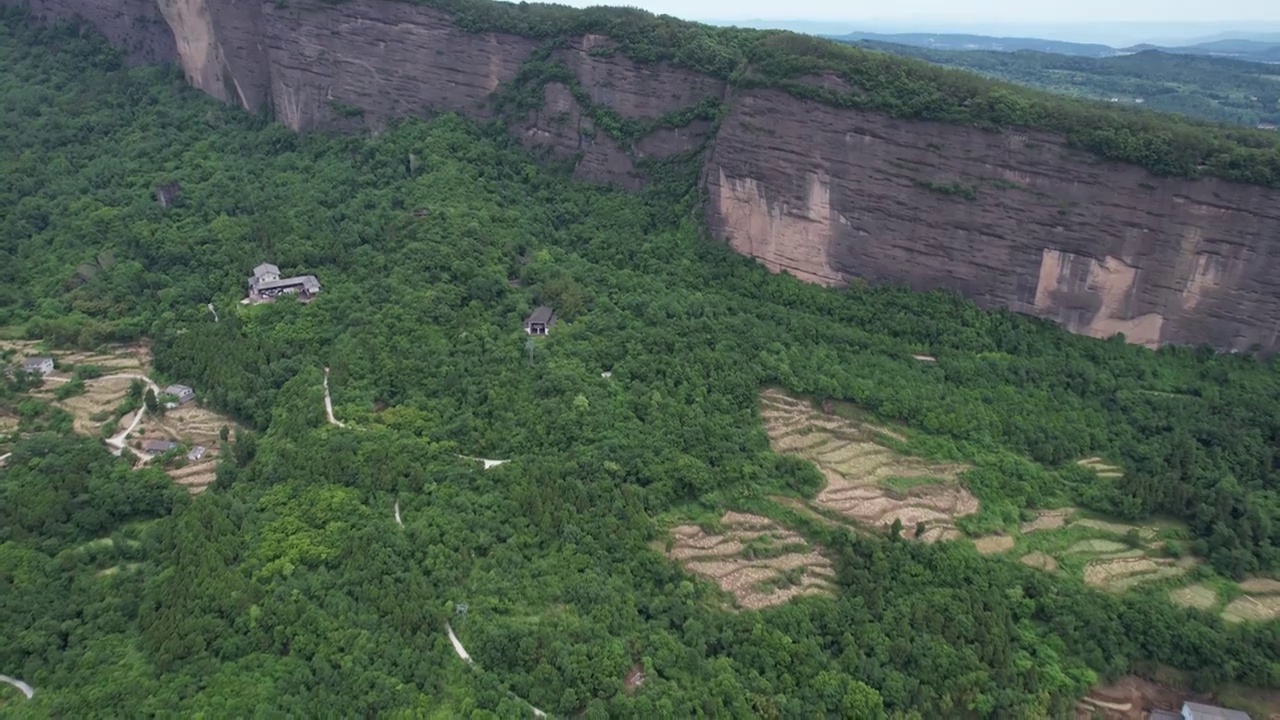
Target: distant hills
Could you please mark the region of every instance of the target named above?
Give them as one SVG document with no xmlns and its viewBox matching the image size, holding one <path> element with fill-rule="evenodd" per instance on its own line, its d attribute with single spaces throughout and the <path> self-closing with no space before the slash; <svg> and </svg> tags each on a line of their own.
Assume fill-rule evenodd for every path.
<svg viewBox="0 0 1280 720">
<path fill-rule="evenodd" d="M 851 35 L 883 41 L 894 41 L 888 35 L 926 35 L 930 37 L 966 35 L 987 41 L 993 39 L 1023 39 L 1060 41 L 1084 45 L 1103 45 L 1115 50 L 1144 46 L 1155 48 L 1178 48 L 1225 40 L 1245 40 L 1280 44 L 1280 21 L 1252 20 L 1225 20 L 1208 22 L 1154 21 L 1080 21 L 1048 22 L 927 20 L 909 20 L 769 19 L 692 18 L 716 25 L 786 30 L 825 37 L 843 37 Z"/>
<path fill-rule="evenodd" d="M 1160 111 L 1173 112 L 1204 120 L 1262 127 L 1280 125 L 1280 66 L 1215 55 L 1148 50 L 1103 56 L 1018 50 L 960 50 L 869 40 L 843 40 L 839 42 L 898 55 L 907 56 L 1053 92 Z"/>
<path fill-rule="evenodd" d="M 843 35 L 827 35 L 832 39 L 844 42 L 857 41 L 870 41 L 941 50 L 964 51 L 978 50 L 1011 52 L 1024 50 L 1087 57 L 1108 57 L 1120 54 L 1121 50 L 1102 44 L 1080 43 L 1038 38 L 1014 37 L 998 37 L 972 34 L 896 33 L 855 32 Z"/>
<path fill-rule="evenodd" d="M 869 41 L 948 51 L 986 51 L 1005 52 L 1032 51 L 1082 57 L 1105 58 L 1152 50 L 1158 50 L 1164 53 L 1234 58 L 1259 62 L 1280 63 L 1280 33 L 1261 33 L 1251 37 L 1212 37 L 1201 42 L 1177 45 L 1142 44 L 1119 48 L 1097 43 L 1082 43 L 1031 37 L 1007 37 L 954 33 L 893 33 L 853 32 L 839 35 L 828 34 L 823 36 L 843 42 Z"/>
<path fill-rule="evenodd" d="M 1280 41 L 1264 41 L 1232 38 L 1205 42 L 1182 46 L 1160 46 L 1148 44 L 1137 45 L 1125 50 L 1129 52 L 1148 50 L 1158 50 L 1169 53 L 1225 57 L 1271 63 L 1280 63 Z"/>
</svg>

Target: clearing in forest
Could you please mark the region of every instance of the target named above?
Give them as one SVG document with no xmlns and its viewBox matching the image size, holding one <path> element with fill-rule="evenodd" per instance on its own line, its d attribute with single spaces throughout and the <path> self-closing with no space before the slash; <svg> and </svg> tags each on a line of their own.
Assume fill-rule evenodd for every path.
<svg viewBox="0 0 1280 720">
<path fill-rule="evenodd" d="M 172 467 L 166 467 L 166 471 L 176 483 L 184 486 L 191 494 L 197 494 L 205 490 L 216 478 L 216 468 L 219 455 L 226 449 L 220 437 L 221 428 L 226 426 L 228 430 L 228 443 L 233 442 L 239 429 L 229 418 L 193 404 L 168 410 L 159 418 L 147 417 L 144 423 L 131 435 L 130 446 L 136 446 L 142 437 L 165 437 L 189 448 L 204 447 L 203 455 L 198 458 L 183 457 Z"/>
<path fill-rule="evenodd" d="M 825 486 L 811 503 L 818 508 L 864 526 L 884 530 L 900 519 L 904 536 L 913 537 L 920 522 L 925 527 L 920 539 L 929 542 L 960 537 L 954 519 L 979 511 L 979 501 L 956 481 L 965 466 L 936 464 L 896 452 L 889 443 L 907 439 L 891 429 L 841 415 L 824 413 L 806 400 L 795 398 L 773 388 L 762 392 L 762 414 L 774 451 L 800 456 L 814 463 L 826 479 Z"/>
<path fill-rule="evenodd" d="M 1058 568 L 1057 561 L 1051 556 L 1042 552 L 1033 552 L 1022 556 L 1020 560 L 1023 564 L 1049 572 L 1055 572 Z"/>
<path fill-rule="evenodd" d="M 1077 461 L 1076 464 L 1094 471 L 1099 477 L 1116 479 L 1123 477 L 1123 470 L 1119 467 L 1111 464 L 1099 457 L 1089 457 Z"/>
<path fill-rule="evenodd" d="M 1202 583 L 1200 583 L 1175 589 L 1170 592 L 1170 599 L 1177 605 L 1205 610 L 1215 607 L 1219 601 L 1216 591 Z"/>
<path fill-rule="evenodd" d="M 695 525 L 682 525 L 671 529 L 672 539 L 664 554 L 680 563 L 690 572 L 711 580 L 734 596 L 739 607 L 752 610 L 780 605 L 797 596 L 826 594 L 831 591 L 834 574 L 832 563 L 796 533 L 763 516 L 729 511 L 720 518 L 718 531 L 709 532 Z"/>
<path fill-rule="evenodd" d="M 1240 589 L 1245 593 L 1234 600 L 1225 607 L 1222 614 L 1223 619 L 1229 622 L 1241 622 L 1245 621 L 1264 622 L 1280 617 L 1280 581 L 1263 578 L 1251 578 L 1240 583 Z"/>
<path fill-rule="evenodd" d="M 165 438 L 191 449 L 201 446 L 204 450 L 189 458 L 184 454 L 164 469 L 174 480 L 194 494 L 201 492 L 215 479 L 217 458 L 224 445 L 220 437 L 221 427 L 228 427 L 228 442 L 234 439 L 237 427 L 230 419 L 191 403 L 169 410 L 162 416 L 153 415 L 140 408 L 120 415 L 119 411 L 135 381 L 159 389 L 149 378 L 150 350 L 144 345 L 129 345 L 89 352 L 49 353 L 59 366 L 57 371 L 46 377 L 44 385 L 31 393 L 72 414 L 74 431 L 90 437 L 107 440 L 108 447 L 118 453 L 121 444 L 128 445 L 137 455 L 147 458 L 141 447 L 143 438 Z M 84 381 L 84 392 L 61 400 L 54 399 L 56 389 L 72 379 L 76 367 L 96 366 L 104 374 Z M 10 347 L 25 355 L 36 354 L 35 342 L 0 342 L 0 349 Z"/>
<path fill-rule="evenodd" d="M 19 418 L 0 413 L 0 445 L 13 440 L 16 436 L 16 431 L 19 425 Z"/>
<path fill-rule="evenodd" d="M 1013 549 L 1015 545 L 1015 541 L 1013 537 L 1005 535 L 991 535 L 975 539 L 974 544 L 979 553 L 985 555 L 1002 553 Z"/>
<path fill-rule="evenodd" d="M 1036 513 L 1035 519 L 1021 524 L 1020 529 L 1020 534 L 1028 534 L 1036 531 L 1057 529 L 1063 527 L 1076 511 L 1073 507 L 1063 509 L 1043 510 Z"/>
</svg>

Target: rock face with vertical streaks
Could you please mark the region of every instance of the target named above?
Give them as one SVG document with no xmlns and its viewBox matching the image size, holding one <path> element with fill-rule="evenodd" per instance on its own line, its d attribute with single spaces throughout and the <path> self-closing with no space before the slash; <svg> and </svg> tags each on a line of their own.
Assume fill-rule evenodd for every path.
<svg viewBox="0 0 1280 720">
<path fill-rule="evenodd" d="M 759 258 L 768 268 L 833 286 L 855 277 L 873 282 L 902 283 L 917 289 L 951 288 L 987 307 L 1003 307 L 1055 320 L 1073 331 L 1103 338 L 1122 331 L 1129 341 L 1149 345 L 1206 342 L 1225 349 L 1277 348 L 1280 325 L 1280 264 L 1280 191 L 1216 180 L 1174 180 L 1156 177 L 1139 167 L 1105 161 L 1068 147 L 1061 138 L 1034 132 L 991 132 L 973 128 L 897 119 L 878 113 L 838 109 L 765 89 L 739 95 L 719 131 L 706 169 L 709 227 L 740 252 Z"/>
</svg>

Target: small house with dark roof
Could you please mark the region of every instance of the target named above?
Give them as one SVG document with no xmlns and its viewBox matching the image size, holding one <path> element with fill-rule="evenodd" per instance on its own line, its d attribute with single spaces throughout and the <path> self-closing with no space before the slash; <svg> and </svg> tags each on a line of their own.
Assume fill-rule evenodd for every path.
<svg viewBox="0 0 1280 720">
<path fill-rule="evenodd" d="M 146 438 L 141 441 L 141 449 L 150 454 L 162 454 L 170 451 L 177 447 L 177 443 L 171 440 L 164 438 Z"/>
<path fill-rule="evenodd" d="M 33 373 L 37 373 L 43 376 L 50 374 L 54 371 L 54 360 L 50 357 L 34 357 L 30 358 L 26 358 L 23 363 L 23 368 L 26 372 Z"/>
<path fill-rule="evenodd" d="M 164 389 L 164 394 L 175 397 L 176 405 L 184 405 L 195 400 L 195 393 L 192 387 L 179 384 L 173 384 Z"/>
<path fill-rule="evenodd" d="M 535 336 L 547 335 L 550 329 L 556 324 L 557 318 L 555 313 L 549 306 L 539 306 L 526 320 L 524 324 L 525 332 L 530 335 Z"/>
<path fill-rule="evenodd" d="M 255 288 L 259 283 L 280 280 L 280 272 L 278 266 L 271 263 L 262 263 L 254 268 L 249 283 L 251 288 Z"/>
</svg>

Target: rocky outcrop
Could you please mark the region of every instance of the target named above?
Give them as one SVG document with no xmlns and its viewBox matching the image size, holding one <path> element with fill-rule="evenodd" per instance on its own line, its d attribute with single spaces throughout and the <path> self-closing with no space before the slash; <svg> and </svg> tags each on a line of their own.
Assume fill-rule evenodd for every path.
<svg viewBox="0 0 1280 720">
<path fill-rule="evenodd" d="M 363 0 L 333 4 L 319 0 L 294 0 L 283 6 L 259 0 L 262 7 L 261 38 L 271 72 L 271 95 L 276 118 L 296 130 L 329 127 L 358 116 L 369 129 L 380 130 L 389 119 L 445 111 L 485 120 L 492 114 L 489 99 L 502 83 L 510 81 L 535 47 L 533 40 L 498 33 L 470 34 L 457 27 L 446 14 L 407 3 Z"/>
<path fill-rule="evenodd" d="M 87 19 L 114 45 L 123 49 L 129 62 L 136 64 L 178 62 L 178 54 L 175 40 L 160 11 L 157 0 L 25 0 L 0 0 L 0 5 L 27 6 L 34 17 L 43 22 L 69 21 L 79 18 Z"/>
<path fill-rule="evenodd" d="M 711 122 L 699 119 L 679 128 L 656 128 L 626 148 L 597 127 L 567 86 L 562 83 L 549 83 L 543 88 L 543 106 L 529 113 L 516 130 L 524 146 L 544 150 L 561 159 L 576 158 L 575 177 L 592 182 L 612 183 L 635 191 L 645 184 L 646 176 L 636 163 L 647 158 L 664 158 L 701 149 L 714 131 Z M 590 104 L 607 107 L 624 118 L 652 122 L 666 114 L 696 106 L 706 98 L 720 99 L 725 91 L 725 82 L 666 64 L 641 65 L 612 52 L 613 42 L 605 36 L 586 35 L 553 52 L 551 59 L 568 67 Z"/>
<path fill-rule="evenodd" d="M 855 277 L 874 282 L 904 283 L 916 289 L 951 288 L 987 307 L 1003 307 L 1055 320 L 1073 331 L 1103 338 L 1122 331 L 1128 340 L 1147 345 L 1206 342 L 1225 349 L 1278 348 L 1280 325 L 1280 191 L 1213 180 L 1160 179 L 1137 167 L 1104 161 L 1068 147 L 1061 138 L 1039 133 L 1003 132 L 891 118 L 885 114 L 838 109 L 766 89 L 739 95 L 721 127 L 706 168 L 708 226 L 740 252 L 759 258 L 768 268 L 833 286 Z"/>
<path fill-rule="evenodd" d="M 1213 180 L 1169 180 L 1072 149 L 1061 138 L 1034 132 L 1004 132 L 897 119 L 876 113 L 834 108 L 763 88 L 730 92 L 722 81 L 669 65 L 639 65 L 614 52 L 609 38 L 587 34 L 556 49 L 548 59 L 568 69 L 573 80 L 546 83 L 510 126 L 527 148 L 573 164 L 576 177 L 637 189 L 645 183 L 644 161 L 705 149 L 706 220 L 713 234 L 772 269 L 813 282 L 837 286 L 853 278 L 959 291 L 985 307 L 1003 307 L 1055 320 L 1074 331 L 1104 338 L 1118 332 L 1143 345 L 1206 342 L 1225 349 L 1280 349 L 1280 271 L 1280 191 Z M 539 43 L 509 34 L 464 32 L 447 13 L 404 2 L 381 0 L 25 0 L 36 16 L 48 20 L 84 16 L 137 62 L 177 62 L 195 87 L 248 109 L 268 108 L 289 128 L 378 132 L 393 118 L 448 110 L 484 121 L 497 113 L 495 98 L 515 80 Z M 708 97 L 723 101 L 729 112 L 717 126 L 703 119 L 676 127 L 659 127 L 656 120 L 695 106 Z M 646 130 L 620 143 L 598 126 L 602 107 Z M 847 92 L 837 76 L 814 76 L 801 82 Z"/>
</svg>

